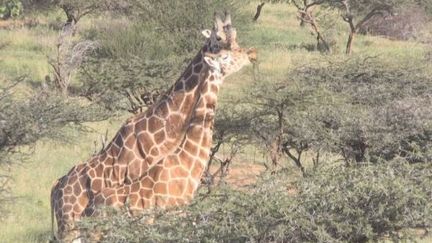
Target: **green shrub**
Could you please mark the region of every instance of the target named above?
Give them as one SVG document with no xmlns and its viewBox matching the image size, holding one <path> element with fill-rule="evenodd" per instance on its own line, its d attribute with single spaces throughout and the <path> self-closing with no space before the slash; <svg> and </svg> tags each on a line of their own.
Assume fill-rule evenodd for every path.
<svg viewBox="0 0 432 243">
<path fill-rule="evenodd" d="M 11 90 L 14 89 L 14 85 L 4 89 L 0 88 L 0 211 L 2 212 L 7 204 L 13 197 L 9 187 L 9 166 L 12 164 L 19 164 L 26 160 L 32 151 L 32 147 L 38 139 L 48 138 L 64 142 L 68 142 L 68 137 L 62 128 L 73 125 L 82 128 L 82 122 L 105 120 L 110 115 L 107 111 L 95 105 L 84 104 L 80 99 L 66 99 L 59 94 L 45 90 L 36 89 L 32 94 L 21 97 L 16 97 L 11 94 Z"/>
<path fill-rule="evenodd" d="M 152 93 L 156 90 L 160 93 L 180 75 L 185 66 L 198 51 L 204 42 L 204 38 L 201 33 L 202 29 L 213 27 L 213 16 L 215 11 L 230 10 L 237 26 L 241 26 L 243 16 L 238 10 L 239 4 L 234 1 L 226 0 L 211 1 L 207 0 L 197 2 L 192 0 L 184 1 L 167 1 L 142 0 L 130 2 L 130 6 L 133 10 L 131 15 L 126 17 L 117 16 L 107 28 L 106 21 L 97 25 L 85 35 L 89 38 L 96 40 L 100 43 L 100 47 L 95 53 L 92 60 L 85 64 L 81 73 L 82 87 L 82 94 L 90 99 L 97 101 L 114 110 L 130 110 L 135 104 L 130 104 L 130 98 L 125 89 L 134 90 L 141 89 L 139 96 Z"/>
<path fill-rule="evenodd" d="M 300 63 L 289 72 L 286 78 L 278 81 L 260 74 L 256 81 L 246 88 L 234 103 L 240 104 L 243 122 L 236 132 L 250 135 L 244 137 L 257 146 L 266 150 L 274 165 L 280 164 L 283 155 L 292 160 L 305 175 L 307 169 L 304 165 L 305 159 L 312 160 L 314 167 L 318 165 L 323 154 L 340 155 L 347 165 L 356 163 L 389 161 L 397 157 L 403 157 L 412 163 L 432 161 L 432 108 L 431 104 L 432 82 L 429 62 L 422 57 L 399 60 L 394 57 L 381 57 L 359 56 L 348 58 L 337 56 L 323 56 L 314 59 L 308 63 Z M 236 108 L 231 107 L 234 113 Z M 305 156 L 307 150 L 309 156 Z"/>
<path fill-rule="evenodd" d="M 340 97 L 341 102 L 334 102 L 320 105 L 322 111 L 317 120 L 329 125 L 327 131 L 333 135 L 334 142 L 347 159 L 356 162 L 366 161 L 369 157 L 372 161 L 389 160 L 397 156 L 403 156 L 413 162 L 427 161 L 431 159 L 430 154 L 432 147 L 430 136 L 432 132 L 431 113 L 431 101 L 430 97 L 432 80 L 428 71 L 428 64 L 423 64 L 421 58 L 402 63 L 386 60 L 382 58 L 359 58 L 337 61 L 328 66 L 302 70 L 300 75 L 295 75 L 298 80 L 302 80 L 310 85 L 320 86 L 331 92 L 334 97 Z M 400 66 L 404 66 L 403 70 Z"/>
<path fill-rule="evenodd" d="M 13 18 L 17 17 L 21 15 L 23 11 L 23 6 L 20 0 L 8 0 L 6 1 L 2 1 L 0 4 L 0 19 L 6 19 Z"/>
<path fill-rule="evenodd" d="M 302 152 L 311 149 L 316 152 L 316 162 L 320 151 L 340 154 L 347 164 L 358 163 L 387 161 L 399 156 L 403 157 L 412 162 L 424 162 L 432 160 L 432 108 L 431 104 L 432 82 L 429 63 L 421 57 L 412 58 L 408 61 L 396 61 L 381 57 L 363 57 L 341 58 L 337 56 L 313 60 L 313 65 L 299 64 L 299 67 L 290 72 L 286 80 L 278 82 L 261 80 L 248 90 L 249 103 L 255 108 L 250 114 L 251 126 L 257 138 L 267 144 L 278 143 L 279 152 L 284 152 L 302 169 Z"/>
<path fill-rule="evenodd" d="M 369 165 L 348 168 L 341 165 L 326 165 L 317 172 L 293 185 L 286 181 L 287 175 L 281 172 L 274 176 L 264 177 L 248 192 L 222 188 L 209 195 L 199 194 L 190 206 L 166 211 L 158 211 L 148 212 L 139 218 L 131 218 L 121 214 L 109 219 L 100 218 L 92 223 L 87 222 L 86 226 L 91 228 L 97 226 L 104 234 L 106 242 L 284 242 L 364 242 L 388 235 L 395 237 L 400 230 L 413 227 L 432 227 L 432 204 L 430 200 L 432 193 L 432 163 L 411 165 L 400 158 L 390 163 L 378 165 Z M 147 224 L 147 219 L 154 217 L 154 224 Z M 410 237 L 406 233 L 403 237 Z"/>
<path fill-rule="evenodd" d="M 414 6 L 405 6 L 396 9 L 397 14 L 393 14 L 384 18 L 381 16 L 376 16 L 370 19 L 364 26 L 360 28 L 360 32 L 366 34 L 385 36 L 392 39 L 405 40 L 414 39 L 418 39 L 418 35 L 421 30 L 425 28 L 425 24 L 427 23 L 430 18 L 427 13 L 425 9 L 418 6 L 412 5 Z"/>
<path fill-rule="evenodd" d="M 432 182 L 431 173 L 431 164 L 416 166 L 410 166 L 403 159 L 398 159 L 390 163 L 377 166 L 367 166 L 355 168 L 347 168 L 339 166 L 328 168 L 300 183 L 299 190 L 299 202 L 303 202 L 303 206 L 316 223 L 325 229 L 333 238 L 346 240 L 352 242 L 362 242 L 409 227 L 430 227 L 432 222 L 430 209 L 431 205 L 429 198 L 432 192 L 430 188 Z"/>
<path fill-rule="evenodd" d="M 104 120 L 109 116 L 107 112 L 94 105 L 88 105 L 80 104 L 82 101 L 71 99 L 65 99 L 58 94 L 47 91 L 39 91 L 24 100 L 10 97 L 6 97 L 0 100 L 1 145 L 0 149 L 8 149 L 12 147 L 24 145 L 30 145 L 41 138 L 46 137 L 63 140 L 64 136 L 59 129 L 69 124 L 74 124 L 79 125 L 84 122 Z"/>
</svg>

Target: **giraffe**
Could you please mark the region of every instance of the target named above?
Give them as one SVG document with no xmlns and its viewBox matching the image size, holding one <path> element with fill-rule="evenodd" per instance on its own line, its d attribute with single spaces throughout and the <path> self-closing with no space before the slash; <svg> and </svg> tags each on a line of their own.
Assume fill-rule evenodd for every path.
<svg viewBox="0 0 432 243">
<path fill-rule="evenodd" d="M 210 69 L 210 74 L 203 84 L 198 105 L 193 118 L 190 124 L 182 144 L 177 151 L 167 157 L 149 170 L 140 180 L 128 185 L 112 188 L 106 188 L 95 196 L 94 205 L 95 208 L 100 205 L 119 208 L 124 206 L 128 201 L 129 205 L 129 210 L 132 215 L 136 214 L 144 209 L 156 207 L 163 208 L 174 206 L 184 205 L 191 201 L 198 187 L 203 173 L 210 155 L 210 148 L 212 144 L 212 135 L 216 104 L 217 102 L 217 95 L 224 80 L 224 78 L 237 71 L 247 64 L 256 60 L 256 49 L 251 49 L 247 50 L 239 48 L 231 51 L 222 50 L 217 54 L 206 53 L 204 58 L 206 63 Z"/>
<path fill-rule="evenodd" d="M 224 21 L 216 16 L 214 29 L 201 32 L 207 37 L 205 44 L 192 61 L 181 76 L 174 84 L 163 98 L 145 112 L 128 119 L 111 142 L 106 148 L 86 162 L 75 166 L 64 176 L 57 180 L 51 191 L 51 200 L 52 214 L 57 218 L 58 234 L 59 238 L 64 239 L 69 234 L 72 238 L 78 235 L 74 231 L 74 223 L 91 210 L 88 206 L 94 195 L 104 189 L 132 183 L 141 176 L 159 161 L 176 150 L 183 140 L 199 98 L 199 91 L 204 79 L 208 76 L 209 71 L 204 62 L 204 53 L 209 52 L 216 53 L 222 49 L 229 49 L 237 46 L 235 30 L 231 26 L 231 17 L 227 14 Z"/>
</svg>

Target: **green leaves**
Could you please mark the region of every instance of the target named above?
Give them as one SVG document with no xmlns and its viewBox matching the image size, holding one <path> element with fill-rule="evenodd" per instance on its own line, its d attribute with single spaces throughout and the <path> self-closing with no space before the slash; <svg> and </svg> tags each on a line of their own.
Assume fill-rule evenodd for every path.
<svg viewBox="0 0 432 243">
<path fill-rule="evenodd" d="M 227 188 L 220 188 L 209 195 L 199 195 L 190 206 L 166 210 L 147 211 L 142 216 L 132 219 L 119 212 L 113 219 L 101 218 L 86 223 L 90 233 L 95 226 L 105 228 L 104 242 L 117 242 L 121 241 L 136 242 L 234 242 L 364 242 L 394 233 L 402 228 L 432 226 L 432 216 L 430 199 L 432 191 L 432 164 L 411 165 L 400 158 L 389 163 L 376 166 L 364 166 L 347 168 L 339 164 L 323 166 L 320 171 L 292 184 L 286 180 L 287 174 L 280 172 L 272 176 L 265 176 L 249 191 L 238 191 Z M 149 217 L 154 217 L 154 223 L 150 224 L 145 223 Z M 288 193 L 287 188 L 295 188 L 295 193 Z"/>
<path fill-rule="evenodd" d="M 21 15 L 23 11 L 23 6 L 20 0 L 5 0 L 7 1 L 2 1 L 0 4 L 0 19 L 6 19 L 13 18 L 17 17 Z"/>
<path fill-rule="evenodd" d="M 324 90 L 327 99 L 318 98 L 308 109 L 311 118 L 305 118 L 313 124 L 305 130 L 316 131 L 319 136 L 318 143 L 328 150 L 339 151 L 345 156 L 345 160 L 359 162 L 389 160 L 397 156 L 402 156 L 413 162 L 430 161 L 431 137 L 431 101 L 430 97 L 432 81 L 428 72 L 427 62 L 421 61 L 423 59 L 407 61 L 392 61 L 383 57 L 359 57 L 346 59 L 334 60 L 329 59 L 328 64 L 318 65 L 294 70 L 290 75 L 290 79 L 295 80 L 306 86 Z M 290 126 L 295 127 L 296 122 Z M 319 129 L 313 129 L 314 125 Z"/>
<path fill-rule="evenodd" d="M 100 42 L 100 47 L 81 71 L 81 78 L 83 85 L 80 89 L 83 96 L 100 103 L 112 110 L 125 110 L 136 112 L 133 107 L 139 106 L 130 102 L 131 98 L 129 94 L 137 91 L 136 96 L 145 96 L 149 93 L 161 93 L 180 76 L 186 65 L 201 48 L 205 40 L 201 33 L 202 30 L 213 26 L 213 18 L 214 12 L 229 9 L 236 18 L 234 22 L 242 18 L 237 5 L 233 1 L 227 0 L 212 1 L 208 0 L 200 1 L 171 1 L 135 0 L 128 3 L 131 14 L 122 18 L 114 19 L 108 28 L 105 22 L 101 23 L 87 33 L 88 37 Z M 241 22 L 235 22 L 239 27 Z"/>
<path fill-rule="evenodd" d="M 18 146 L 31 145 L 39 139 L 44 138 L 50 138 L 62 141 L 67 141 L 64 134 L 62 132 L 62 128 L 71 124 L 79 125 L 84 122 L 104 120 L 108 117 L 108 113 L 103 109 L 95 105 L 85 105 L 80 100 L 71 98 L 66 99 L 55 92 L 44 90 L 36 90 L 35 93 L 24 98 L 14 98 L 9 95 L 4 96 L 0 101 L 0 152 L 13 152 Z M 2 156 L 0 163 L 8 160 L 9 156 Z"/>
</svg>

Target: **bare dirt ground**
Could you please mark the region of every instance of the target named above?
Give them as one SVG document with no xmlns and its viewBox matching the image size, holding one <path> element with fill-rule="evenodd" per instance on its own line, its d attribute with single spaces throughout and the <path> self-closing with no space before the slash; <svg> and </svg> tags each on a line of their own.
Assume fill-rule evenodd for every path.
<svg viewBox="0 0 432 243">
<path fill-rule="evenodd" d="M 257 181 L 258 177 L 261 173 L 265 171 L 265 166 L 260 164 L 244 163 L 235 163 L 228 168 L 227 174 L 224 178 L 224 182 L 225 182 L 234 187 L 239 189 L 253 184 Z M 211 166 L 210 171 L 213 175 L 219 168 L 219 166 Z M 220 180 L 220 176 L 218 174 L 214 179 L 214 184 L 218 184 Z"/>
<path fill-rule="evenodd" d="M 242 187 L 250 185 L 256 182 L 257 179 L 260 174 L 265 171 L 265 167 L 263 165 L 257 164 L 243 164 L 235 166 L 234 166 L 229 169 L 229 173 L 225 179 L 227 183 L 236 187 Z"/>
<path fill-rule="evenodd" d="M 40 22 L 34 19 L 26 19 L 28 18 L 21 20 L 12 20 L 14 19 L 8 20 L 0 20 L 0 29 L 8 29 L 10 30 L 25 27 L 25 26 L 30 27 L 36 26 Z"/>
</svg>

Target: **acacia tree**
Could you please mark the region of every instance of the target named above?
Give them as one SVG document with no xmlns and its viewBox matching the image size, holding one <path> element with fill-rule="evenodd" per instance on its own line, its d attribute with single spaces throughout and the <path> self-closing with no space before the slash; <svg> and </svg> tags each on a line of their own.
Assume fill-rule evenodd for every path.
<svg viewBox="0 0 432 243">
<path fill-rule="evenodd" d="M 81 18 L 89 14 L 93 13 L 97 10 L 104 6 L 104 1 L 92 0 L 82 1 L 84 0 L 54 0 L 54 4 L 62 9 L 67 17 L 66 24 L 73 26 L 76 25 Z"/>
<path fill-rule="evenodd" d="M 91 55 L 81 67 L 80 77 L 82 82 L 79 93 L 93 102 L 99 103 L 112 110 L 124 110 L 134 113 L 140 112 L 152 104 L 171 82 L 175 80 L 205 40 L 201 33 L 204 28 L 212 27 L 211 23 L 214 12 L 225 8 L 229 9 L 233 17 L 237 23 L 246 22 L 244 14 L 239 11 L 240 4 L 236 1 L 224 0 L 205 0 L 197 2 L 193 0 L 175 1 L 141 0 L 127 1 L 133 8 L 133 13 L 127 16 L 127 21 L 122 18 L 112 20 L 108 28 L 104 22 L 89 34 L 93 40 L 98 41 L 99 46 Z"/>
<path fill-rule="evenodd" d="M 313 13 L 313 9 L 318 6 L 319 6 L 333 10 L 338 10 L 341 14 L 342 20 L 348 24 L 349 28 L 349 33 L 346 45 L 346 54 L 351 54 L 352 50 L 353 42 L 357 33 L 372 19 L 379 17 L 383 17 L 396 14 L 398 10 L 408 7 L 423 8 L 427 14 L 432 14 L 432 0 L 354 0 L 273 0 L 268 0 L 268 2 L 274 3 L 279 2 L 283 2 L 294 5 L 298 10 L 298 16 L 301 25 L 309 24 L 316 35 L 317 39 L 317 45 L 323 47 L 325 51 L 329 51 L 330 47 L 328 43 L 325 39 Z"/>
<path fill-rule="evenodd" d="M 303 1 L 295 0 L 291 0 L 292 4 L 298 9 L 298 17 L 300 20 L 300 25 L 304 25 L 305 23 L 309 24 L 316 35 L 317 44 L 317 48 L 323 47 L 325 52 L 331 52 L 330 45 L 329 45 L 320 29 L 315 17 L 313 13 L 313 8 L 326 2 L 324 1 L 326 0 L 312 0 L 314 1 L 306 0 L 301 0 Z"/>
<path fill-rule="evenodd" d="M 29 96 L 17 98 L 13 96 L 14 88 L 18 83 L 24 83 L 25 78 L 20 78 L 10 85 L 0 89 L 0 212 L 7 201 L 9 201 L 13 196 L 8 189 L 9 183 L 9 178 L 8 174 L 9 165 L 24 161 L 32 150 L 22 150 L 21 147 L 26 146 L 32 147 L 38 139 L 49 138 L 64 141 L 67 137 L 62 128 L 71 124 L 75 125 L 79 128 L 83 128 L 80 124 L 89 121 L 98 121 L 107 119 L 110 114 L 98 106 L 92 105 L 84 105 L 78 100 L 70 99 L 66 99 L 57 93 L 43 89 L 37 89 Z"/>
<path fill-rule="evenodd" d="M 327 0 L 268 0 L 262 3 L 262 5 L 258 5 L 257 14 L 259 13 L 258 8 L 260 11 L 265 2 L 274 3 L 285 3 L 294 5 L 297 8 L 298 14 L 297 16 L 300 21 L 300 26 L 304 26 L 306 24 L 310 25 L 311 29 L 315 33 L 317 42 L 317 49 L 321 49 L 326 52 L 330 52 L 331 50 L 330 46 L 328 42 L 325 38 L 320 28 L 316 18 L 313 12 L 314 8 L 327 2 Z"/>
<path fill-rule="evenodd" d="M 257 8 L 256 13 L 253 18 L 253 21 L 257 21 L 261 14 L 262 9 L 265 4 L 265 2 L 261 2 L 261 3 L 257 5 Z"/>
<path fill-rule="evenodd" d="M 52 2 L 52 6 L 58 7 L 62 9 L 66 17 L 65 27 L 73 29 L 73 34 L 75 34 L 76 26 L 79 21 L 85 16 L 93 14 L 101 13 L 105 11 L 118 12 L 125 12 L 129 13 L 129 9 L 131 8 L 131 4 L 128 1 L 122 0 L 63 0 L 47 0 Z"/>
<path fill-rule="evenodd" d="M 349 25 L 349 34 L 347 42 L 345 51 L 348 55 L 352 53 L 352 47 L 355 36 L 362 27 L 370 20 L 374 17 L 377 16 L 394 15 L 397 7 L 409 4 L 422 4 L 414 0 L 413 1 L 399 0 L 331 0 L 326 0 L 325 6 L 341 11 L 341 16 L 343 20 Z"/>
<path fill-rule="evenodd" d="M 315 104 L 317 99 L 320 95 L 315 85 L 306 86 L 291 79 L 288 81 L 277 82 L 266 80 L 260 80 L 248 89 L 245 101 L 251 108 L 243 111 L 249 114 L 250 128 L 253 138 L 260 146 L 264 144 L 272 163 L 273 170 L 280 165 L 281 156 L 287 156 L 305 175 L 305 170 L 302 161 L 304 152 L 313 148 L 318 152 L 320 150 L 315 147 L 317 136 L 315 120 L 311 117 L 309 112 Z"/>
<path fill-rule="evenodd" d="M 396 10 L 398 14 L 391 16 L 385 16 L 384 18 L 377 16 L 373 18 L 360 29 L 359 33 L 366 34 L 381 36 L 384 36 L 391 39 L 402 40 L 407 40 L 414 39 L 421 42 L 427 42 L 428 38 L 427 36 L 428 30 L 424 30 L 428 23 L 431 18 L 425 9 L 414 5 L 409 6 L 405 6 L 400 7 Z"/>
<path fill-rule="evenodd" d="M 430 76 L 426 70 L 430 70 L 430 65 L 423 57 L 395 64 L 385 59 L 374 57 L 361 57 L 347 58 L 340 60 L 332 60 L 327 64 L 311 66 L 293 71 L 290 76 L 307 86 L 318 85 L 328 93 L 329 100 L 318 99 L 321 104 L 312 108 L 308 108 L 309 117 L 292 123 L 292 130 L 307 134 L 317 125 L 317 139 L 308 140 L 317 142 L 320 148 L 325 148 L 328 152 L 340 154 L 347 165 L 368 162 L 376 163 L 391 160 L 397 157 L 403 157 L 411 162 L 429 162 L 432 155 L 432 140 L 431 95 Z M 315 126 L 306 126 L 306 129 L 302 129 L 304 121 L 310 122 Z"/>
<path fill-rule="evenodd" d="M 211 148 L 209 161 L 202 179 L 203 184 L 207 186 L 210 192 L 211 187 L 215 184 L 215 179 L 219 178 L 218 185 L 223 181 L 224 177 L 228 175 L 230 166 L 235 156 L 240 152 L 242 147 L 250 141 L 250 136 L 251 120 L 248 113 L 244 112 L 244 108 L 240 105 L 234 106 L 230 102 L 229 106 L 225 107 L 222 105 L 217 111 L 217 115 L 215 119 L 213 139 L 213 147 Z M 221 155 L 220 156 L 221 148 L 221 147 L 225 145 L 229 146 L 228 153 Z M 217 162 L 219 167 L 215 170 L 211 167 L 216 164 L 214 163 Z"/>
<path fill-rule="evenodd" d="M 72 29 L 68 29 L 61 32 L 57 40 L 56 47 L 56 51 L 54 56 L 49 58 L 48 62 L 52 68 L 53 74 L 53 84 L 57 90 L 61 91 L 64 96 L 67 97 L 70 84 L 72 76 L 84 61 L 87 55 L 91 52 L 97 48 L 97 42 L 85 40 L 83 41 L 74 42 L 72 36 Z M 51 79 L 47 75 L 47 79 Z"/>
</svg>

